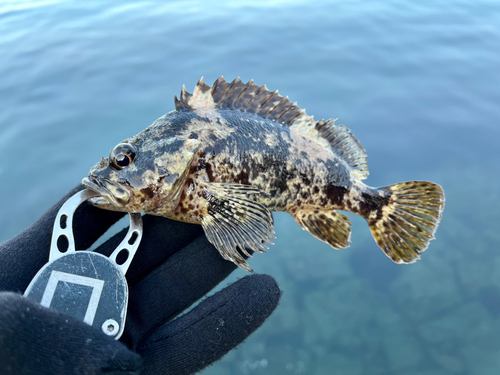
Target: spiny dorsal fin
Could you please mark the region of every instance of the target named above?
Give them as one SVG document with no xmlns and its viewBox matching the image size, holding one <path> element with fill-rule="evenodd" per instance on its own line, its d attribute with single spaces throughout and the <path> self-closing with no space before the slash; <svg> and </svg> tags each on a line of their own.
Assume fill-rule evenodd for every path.
<svg viewBox="0 0 500 375">
<path fill-rule="evenodd" d="M 180 101 L 176 95 L 174 98 L 176 110 L 181 111 L 192 111 L 198 109 L 206 109 L 213 108 L 214 102 L 210 91 L 210 87 L 205 84 L 203 77 L 198 81 L 193 94 L 188 93 L 184 84 L 181 91 Z"/>
<path fill-rule="evenodd" d="M 229 83 L 220 76 L 211 87 L 205 84 L 202 77 L 197 84 L 192 95 L 188 93 L 184 86 L 181 92 L 180 100 L 175 97 L 175 102 L 176 110 L 181 111 L 193 111 L 201 109 L 217 108 L 232 109 L 247 112 L 254 113 L 264 118 L 273 120 L 283 125 L 290 126 L 298 121 L 313 123 L 313 118 L 309 116 L 287 97 L 283 97 L 276 91 L 272 92 L 268 90 L 266 86 L 257 86 L 252 80 L 245 84 L 238 78 Z"/>
<path fill-rule="evenodd" d="M 201 77 L 192 94 L 188 93 L 183 85 L 179 101 L 175 96 L 176 111 L 191 111 L 222 108 L 242 111 L 256 114 L 263 118 L 269 119 L 293 128 L 303 135 L 329 148 L 352 169 L 356 178 L 360 180 L 366 179 L 368 175 L 367 158 L 366 152 L 359 142 L 344 125 L 335 126 L 335 120 L 321 121 L 315 122 L 312 116 L 308 116 L 305 111 L 299 108 L 296 103 L 292 103 L 288 98 L 280 95 L 277 90 L 273 92 L 269 91 L 266 86 L 257 86 L 252 80 L 245 84 L 238 78 L 229 83 L 221 75 L 210 88 Z"/>
</svg>

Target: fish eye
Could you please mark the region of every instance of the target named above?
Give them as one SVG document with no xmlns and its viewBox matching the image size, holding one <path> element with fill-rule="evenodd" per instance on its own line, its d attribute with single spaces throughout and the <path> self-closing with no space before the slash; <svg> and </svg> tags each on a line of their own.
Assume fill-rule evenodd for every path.
<svg viewBox="0 0 500 375">
<path fill-rule="evenodd" d="M 120 143 L 110 152 L 109 159 L 110 166 L 112 169 L 119 170 L 123 169 L 130 165 L 133 161 L 135 157 L 136 153 L 135 149 L 132 145 L 125 143 Z"/>
</svg>

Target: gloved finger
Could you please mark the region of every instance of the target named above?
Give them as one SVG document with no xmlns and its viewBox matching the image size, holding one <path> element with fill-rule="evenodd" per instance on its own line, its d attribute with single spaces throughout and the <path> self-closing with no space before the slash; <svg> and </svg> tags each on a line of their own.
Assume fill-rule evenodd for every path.
<svg viewBox="0 0 500 375">
<path fill-rule="evenodd" d="M 160 217 L 148 215 L 143 215 L 143 236 L 138 249 L 127 272 L 127 281 L 130 288 L 146 275 L 156 268 L 179 250 L 183 248 L 196 239 L 204 235 L 202 227 L 198 225 L 184 223 Z M 108 256 L 114 251 L 126 235 L 128 228 L 127 227 L 107 241 L 95 250 L 98 252 Z"/>
<path fill-rule="evenodd" d="M 158 329 L 139 344 L 137 351 L 142 357 L 144 361 L 144 369 L 141 375 L 164 374 L 192 374 L 212 364 L 244 340 L 259 327 L 267 319 L 277 306 L 281 296 L 281 292 L 276 282 L 271 276 L 254 274 L 241 279 L 202 302 L 189 313 Z"/>
<path fill-rule="evenodd" d="M 40 268 L 48 262 L 50 245 L 54 221 L 58 211 L 67 199 L 81 190 L 83 186 L 79 185 L 73 189 L 28 228 L 13 238 L 0 245 L 0 263 L 2 270 L 0 274 L 0 290 L 9 290 L 19 292 L 23 292 Z M 105 211 L 84 203 L 79 208 L 75 214 L 73 226 L 75 235 L 75 242 L 78 249 L 86 249 L 123 215 L 123 213 Z"/>
<path fill-rule="evenodd" d="M 18 294 L 3 291 L 0 295 L 0 367 L 2 374 L 118 374 L 139 374 L 142 363 L 140 356 L 136 353 L 129 350 L 126 346 L 85 323 L 61 314 L 54 310 L 48 309 L 30 301 Z"/>
<path fill-rule="evenodd" d="M 130 346 L 135 347 L 145 334 L 172 319 L 202 297 L 231 273 L 236 267 L 233 263 L 223 259 L 211 243 L 204 236 L 197 238 L 184 248 L 173 255 L 165 262 L 151 272 L 135 285 L 130 288 L 130 295 L 127 322 L 122 340 Z"/>
</svg>

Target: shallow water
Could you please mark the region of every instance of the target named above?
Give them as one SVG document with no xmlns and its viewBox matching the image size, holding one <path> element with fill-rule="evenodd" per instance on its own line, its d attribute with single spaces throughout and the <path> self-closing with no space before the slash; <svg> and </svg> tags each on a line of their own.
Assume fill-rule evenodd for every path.
<svg viewBox="0 0 500 375">
<path fill-rule="evenodd" d="M 229 81 L 238 76 L 286 95 L 317 118 L 338 118 L 352 130 L 368 151 L 370 171 L 369 186 L 381 186 L 407 180 L 432 180 L 444 186 L 447 199 L 441 227 L 421 261 L 409 266 L 395 265 L 377 248 L 364 221 L 351 215 L 354 224 L 351 248 L 337 252 L 306 233 L 287 214 L 275 214 L 278 240 L 268 253 L 256 256 L 249 263 L 258 272 L 275 276 L 284 292 L 280 306 L 262 328 L 218 363 L 206 370 L 204 374 L 402 374 L 417 375 L 497 373 L 500 363 L 500 213 L 500 159 L 498 153 L 500 130 L 500 2 L 483 0 L 406 2 L 394 0 L 353 1 L 204 1 L 147 2 L 49 1 L 2 1 L 0 9 L 0 243 L 21 231 L 86 175 L 90 167 L 121 140 L 135 134 L 173 108 L 173 97 L 185 83 L 190 92 L 201 75 L 210 83 L 223 74 Z M 236 271 L 228 282 L 246 274 Z"/>
</svg>

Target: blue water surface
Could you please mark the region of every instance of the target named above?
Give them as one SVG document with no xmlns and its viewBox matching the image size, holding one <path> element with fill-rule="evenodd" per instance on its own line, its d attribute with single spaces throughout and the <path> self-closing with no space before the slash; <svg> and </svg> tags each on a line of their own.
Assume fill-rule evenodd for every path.
<svg viewBox="0 0 500 375">
<path fill-rule="evenodd" d="M 277 245 L 249 261 L 256 272 L 273 275 L 284 292 L 280 305 L 263 327 L 204 374 L 293 374 L 384 375 L 497 374 L 500 370 L 500 156 L 500 2 L 495 0 L 405 1 L 400 0 L 292 1 L 277 0 L 259 1 L 41 1 L 4 0 L 0 5 L 0 243 L 24 229 L 86 175 L 91 167 L 119 141 L 135 134 L 175 107 L 173 97 L 185 83 L 190 92 L 202 75 L 209 84 L 217 78 L 252 80 L 288 96 L 317 119 L 337 117 L 352 130 L 368 151 L 370 172 L 367 185 L 382 186 L 406 180 L 432 180 L 444 186 L 447 202 L 441 226 L 421 261 L 408 266 L 393 264 L 375 244 L 365 221 L 352 215 L 352 247 L 338 252 L 301 230 L 288 214 L 276 214 Z M 238 269 L 224 285 L 246 274 Z"/>
</svg>

